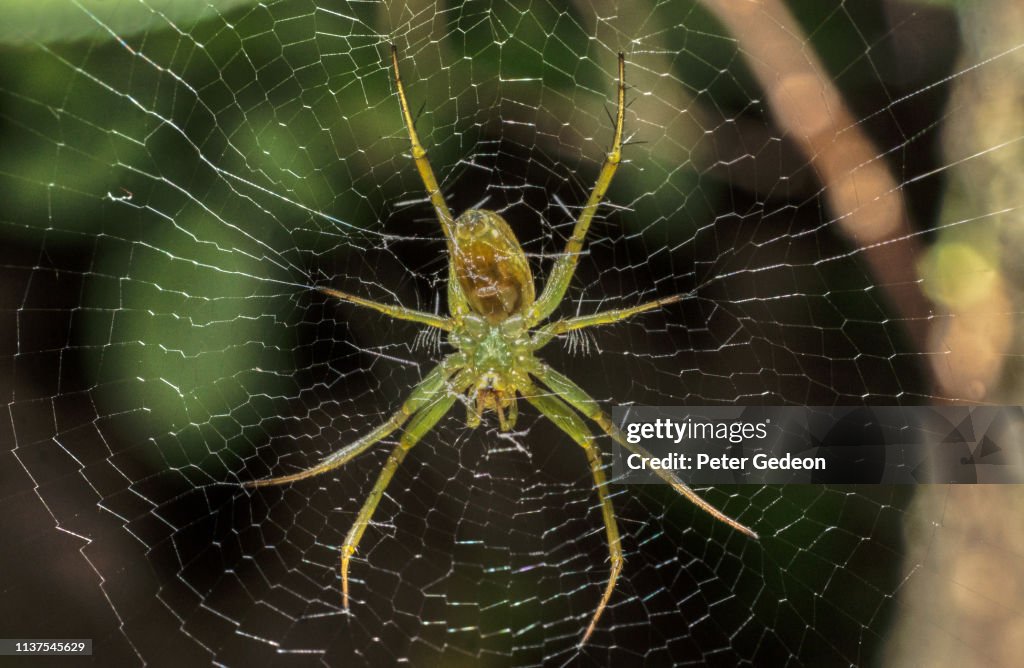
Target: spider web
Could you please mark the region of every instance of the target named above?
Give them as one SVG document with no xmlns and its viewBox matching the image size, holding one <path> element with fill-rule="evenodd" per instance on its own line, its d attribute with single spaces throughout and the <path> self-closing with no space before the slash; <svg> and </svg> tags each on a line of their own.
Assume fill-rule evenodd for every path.
<svg viewBox="0 0 1024 668">
<path fill-rule="evenodd" d="M 453 211 L 480 206 L 500 212 L 516 231 L 541 286 L 591 188 L 611 138 L 616 52 L 626 53 L 629 146 L 558 314 L 584 314 L 683 293 L 681 304 L 552 343 L 540 355 L 605 404 L 913 405 L 953 401 L 1019 403 L 1019 234 L 1019 11 L 1003 2 L 981 11 L 902 2 L 801 2 L 760 5 L 746 22 L 715 3 L 460 3 L 225 2 L 199 7 L 146 0 L 110 7 L 80 0 L 6 36 L 1 86 L 4 379 L 8 418 L 3 427 L 4 637 L 90 637 L 99 663 L 530 665 L 573 663 L 936 663 L 956 657 L 1009 665 L 1022 646 L 1023 550 L 1015 509 L 1019 491 L 816 486 L 712 488 L 701 495 L 762 535 L 756 543 L 711 519 L 665 487 L 611 486 L 626 560 L 616 591 L 587 647 L 577 647 L 608 576 L 600 506 L 579 447 L 525 406 L 514 432 L 502 435 L 493 420 L 470 432 L 460 405 L 414 449 L 388 488 L 351 566 L 352 608 L 340 604 L 339 548 L 390 449 L 385 443 L 341 469 L 305 482 L 253 492 L 239 483 L 306 467 L 382 422 L 449 348 L 419 327 L 326 298 L 315 285 L 442 314 L 447 264 L 443 238 L 412 163 L 386 54 L 395 42 L 419 132 Z M 802 90 L 779 64 L 796 53 L 829 85 Z M 807 130 L 816 111 L 836 132 L 823 144 Z M 879 232 L 879 202 L 902 221 Z M 892 182 L 849 179 L 879 172 Z"/>
</svg>

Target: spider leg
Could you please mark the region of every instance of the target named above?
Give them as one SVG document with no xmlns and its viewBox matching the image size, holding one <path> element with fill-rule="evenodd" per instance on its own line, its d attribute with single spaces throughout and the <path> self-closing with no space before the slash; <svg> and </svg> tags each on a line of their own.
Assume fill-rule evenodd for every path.
<svg viewBox="0 0 1024 668">
<path fill-rule="evenodd" d="M 610 575 L 604 593 L 587 629 L 580 642 L 581 647 L 589 639 L 610 599 L 623 566 L 622 548 L 612 502 L 607 490 L 608 484 L 603 470 L 600 451 L 593 441 L 593 437 L 584 420 L 572 410 L 567 403 L 555 395 L 543 392 L 533 385 L 528 385 L 523 388 L 523 397 L 533 405 L 545 416 L 576 441 L 585 450 L 602 509 L 610 558 Z"/>
<path fill-rule="evenodd" d="M 343 600 L 344 608 L 349 609 L 349 591 L 348 572 L 350 560 L 360 541 L 385 490 L 401 462 L 412 448 L 449 410 L 456 401 L 457 393 L 448 391 L 445 395 L 434 399 L 432 403 L 421 410 L 414 416 L 382 469 L 374 486 L 367 497 L 354 523 L 348 532 L 341 550 L 341 569 Z"/>
<path fill-rule="evenodd" d="M 373 309 L 394 318 L 423 324 L 446 331 L 452 331 L 453 325 L 451 319 L 420 311 L 400 306 L 389 305 L 328 288 L 319 288 L 319 291 L 340 300 Z"/>
<path fill-rule="evenodd" d="M 453 242 L 453 217 L 446 203 L 428 159 L 426 151 L 421 144 L 415 129 L 413 120 L 400 74 L 396 47 L 391 44 L 391 54 L 396 86 L 404 122 L 410 138 L 412 156 L 433 206 L 436 212 L 450 247 Z"/>
<path fill-rule="evenodd" d="M 548 341 L 551 337 L 572 331 L 599 325 L 611 324 L 625 320 L 637 315 L 682 300 L 683 295 L 675 295 L 655 300 L 629 308 L 609 310 L 589 315 L 581 316 L 559 320 L 544 326 L 537 330 L 533 342 Z"/>
<path fill-rule="evenodd" d="M 562 300 L 571 282 L 585 238 L 598 206 L 604 197 L 621 160 L 621 154 L 625 103 L 624 56 L 621 52 L 618 57 L 618 69 L 617 114 L 611 150 L 607 154 L 598 178 L 568 240 L 564 253 L 556 260 L 543 292 L 527 314 L 527 318 L 531 326 L 540 322 L 551 314 Z"/>
<path fill-rule="evenodd" d="M 621 446 L 644 457 L 653 457 L 647 450 L 638 445 L 629 443 L 607 414 L 601 410 L 597 402 L 572 380 L 548 366 L 538 362 L 535 368 L 530 369 L 531 374 L 576 409 L 596 423 Z M 751 529 L 714 507 L 678 478 L 671 470 L 653 469 L 656 474 L 672 486 L 677 492 L 706 513 L 736 530 L 756 540 L 759 535 Z"/>
<path fill-rule="evenodd" d="M 454 219 L 446 203 L 424 149 L 417 134 L 400 74 L 396 46 L 391 44 L 391 54 L 396 86 L 404 122 L 410 138 L 412 156 L 433 207 L 440 222 L 445 236 L 449 255 L 454 255 L 460 247 L 455 243 L 454 228 Z M 454 263 L 449 264 L 448 296 L 449 311 L 457 317 L 469 312 L 469 305 L 455 274 Z"/>
<path fill-rule="evenodd" d="M 385 422 L 356 441 L 332 453 L 317 464 L 294 474 L 245 482 L 245 487 L 258 487 L 284 484 L 316 476 L 342 466 L 396 430 L 411 417 L 435 401 L 448 390 L 448 379 L 464 365 L 465 360 L 459 353 L 446 358 L 431 371 L 412 391 L 400 408 Z"/>
</svg>

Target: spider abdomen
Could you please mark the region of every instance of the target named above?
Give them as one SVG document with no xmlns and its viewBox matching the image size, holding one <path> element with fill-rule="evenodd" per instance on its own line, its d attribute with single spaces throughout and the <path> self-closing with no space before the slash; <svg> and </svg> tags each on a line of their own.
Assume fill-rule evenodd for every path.
<svg viewBox="0 0 1024 668">
<path fill-rule="evenodd" d="M 492 323 L 498 323 L 529 308 L 535 300 L 534 282 L 527 258 L 508 223 L 498 213 L 480 209 L 469 209 L 455 220 L 451 262 L 455 275 L 471 309 Z"/>
</svg>

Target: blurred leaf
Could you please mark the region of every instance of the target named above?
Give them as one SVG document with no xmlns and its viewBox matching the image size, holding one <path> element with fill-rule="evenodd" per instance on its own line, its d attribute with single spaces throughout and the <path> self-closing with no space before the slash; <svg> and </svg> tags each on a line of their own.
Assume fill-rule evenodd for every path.
<svg viewBox="0 0 1024 668">
<path fill-rule="evenodd" d="M 919 270 L 924 280 L 924 288 L 929 297 L 949 307 L 961 308 L 973 304 L 991 291 L 998 277 L 998 273 L 991 260 L 994 255 L 977 246 L 953 240 L 946 240 L 934 245 L 922 261 Z"/>
<path fill-rule="evenodd" d="M 47 43 L 88 39 L 119 39 L 145 31 L 184 25 L 190 25 L 212 18 L 241 5 L 250 4 L 250 0 L 104 0 L 14 0 L 4 3 L 4 20 L 0 24 L 0 43 L 15 44 Z"/>
<path fill-rule="evenodd" d="M 252 243 L 228 226 L 217 226 L 199 214 L 183 214 L 177 222 L 147 222 L 155 228 L 145 242 L 116 244 L 97 261 L 97 275 L 90 281 L 82 345 L 98 356 L 84 367 L 93 369 L 93 381 L 114 413 L 133 407 L 144 417 L 134 433 L 151 435 L 144 453 L 158 469 L 197 465 L 209 472 L 218 471 L 233 454 L 243 453 L 268 438 L 268 424 L 279 409 L 273 405 L 278 396 L 296 392 L 290 380 L 294 365 L 290 335 L 291 293 L 271 280 L 273 268 L 252 252 Z"/>
</svg>

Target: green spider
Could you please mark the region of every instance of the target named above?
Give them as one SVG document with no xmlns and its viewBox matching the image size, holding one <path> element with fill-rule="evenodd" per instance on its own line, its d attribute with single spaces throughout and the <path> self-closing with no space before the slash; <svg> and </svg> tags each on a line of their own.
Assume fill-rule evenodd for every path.
<svg viewBox="0 0 1024 668">
<path fill-rule="evenodd" d="M 413 159 L 444 232 L 450 263 L 447 287 L 448 317 L 385 304 L 324 287 L 320 291 L 343 301 L 374 309 L 393 318 L 415 322 L 447 332 L 449 343 L 455 350 L 430 371 L 391 418 L 355 442 L 332 453 L 317 464 L 298 473 L 248 482 L 249 487 L 280 485 L 316 476 L 342 466 L 405 425 L 403 432 L 348 533 L 341 549 L 341 575 L 344 607 L 349 609 L 349 563 L 390 480 L 409 451 L 465 394 L 468 427 L 477 428 L 485 411 L 496 411 L 501 431 L 510 431 L 516 423 L 519 395 L 571 437 L 585 452 L 602 509 L 610 557 L 610 575 L 602 597 L 579 644 L 588 641 L 610 599 L 624 562 L 619 533 L 599 450 L 581 413 L 624 448 L 649 457 L 643 448 L 629 443 L 594 399 L 578 385 L 537 358 L 535 353 L 557 336 L 588 327 L 618 322 L 680 300 L 678 295 L 620 309 L 542 323 L 558 308 L 570 284 L 589 225 L 620 163 L 625 102 L 624 55 L 618 55 L 617 113 L 612 146 L 563 253 L 557 258 L 540 298 L 536 297 L 533 277 L 526 257 L 508 223 L 494 211 L 471 209 L 454 218 L 449 210 L 415 130 L 400 75 L 396 47 L 390 48 L 401 112 L 410 138 Z M 758 534 L 710 505 L 669 471 L 654 471 L 699 508 L 746 535 L 756 538 Z"/>
</svg>

